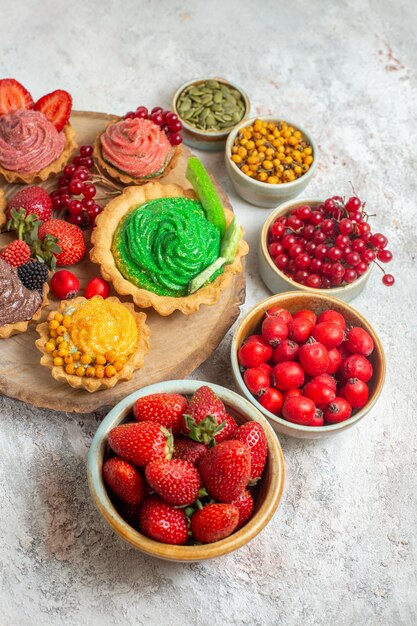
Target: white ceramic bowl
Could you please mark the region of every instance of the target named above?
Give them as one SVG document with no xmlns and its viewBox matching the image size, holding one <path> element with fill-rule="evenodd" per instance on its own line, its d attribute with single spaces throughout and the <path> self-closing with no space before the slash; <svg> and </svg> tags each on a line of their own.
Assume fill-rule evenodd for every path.
<svg viewBox="0 0 417 626">
<path fill-rule="evenodd" d="M 287 119 L 282 120 L 300 131 L 309 142 L 313 150 L 313 155 L 314 159 L 308 171 L 299 178 L 292 182 L 277 184 L 270 184 L 255 180 L 249 177 L 241 171 L 237 165 L 231 159 L 233 142 L 241 129 L 254 123 L 256 119 L 268 121 L 277 121 L 282 119 L 278 115 L 272 116 L 260 116 L 242 121 L 230 133 L 227 139 L 225 154 L 225 161 L 226 169 L 238 194 L 248 202 L 259 207 L 268 208 L 273 208 L 299 195 L 308 185 L 313 175 L 318 163 L 318 147 L 314 139 L 310 133 L 298 123 Z"/>
<path fill-rule="evenodd" d="M 309 287 L 296 282 L 289 277 L 276 266 L 268 251 L 268 234 L 271 227 L 277 218 L 283 216 L 298 206 L 306 204 L 313 208 L 323 203 L 323 200 L 315 199 L 302 199 L 304 200 L 290 201 L 282 205 L 270 214 L 264 224 L 261 233 L 259 245 L 258 265 L 261 278 L 272 293 L 276 294 L 293 290 L 306 292 L 312 294 L 323 294 L 339 298 L 347 302 L 358 296 L 365 286 L 375 265 L 372 263 L 367 271 L 352 283 L 328 289 L 314 288 Z"/>
<path fill-rule="evenodd" d="M 88 457 L 88 482 L 92 498 L 99 512 L 116 534 L 142 552 L 161 559 L 184 562 L 206 560 L 229 553 L 243 546 L 259 533 L 270 520 L 278 506 L 282 496 L 285 472 L 283 454 L 278 440 L 270 425 L 256 407 L 236 393 L 221 386 L 194 380 L 176 380 L 162 382 L 145 387 L 129 395 L 115 406 L 108 414 L 99 427 L 92 441 Z M 146 537 L 131 526 L 119 515 L 108 494 L 102 478 L 102 467 L 108 447 L 107 440 L 109 431 L 115 427 L 131 418 L 133 405 L 137 398 L 150 394 L 164 392 L 191 395 L 203 384 L 208 384 L 223 401 L 239 423 L 247 421 L 256 421 L 261 424 L 266 434 L 268 446 L 268 458 L 256 498 L 254 515 L 242 528 L 228 537 L 215 543 L 188 546 L 164 544 Z"/>
<path fill-rule="evenodd" d="M 240 124 L 248 117 L 250 110 L 250 102 L 248 97 L 244 90 L 234 83 L 226 79 L 218 77 L 199 77 L 184 83 L 177 89 L 172 98 L 172 109 L 178 116 L 183 126 L 182 135 L 185 143 L 193 148 L 211 152 L 224 150 L 226 144 L 226 140 L 229 134 L 234 127 L 233 126 L 217 131 L 205 131 L 197 128 L 187 123 L 178 112 L 176 104 L 179 96 L 189 85 L 197 85 L 207 80 L 217 80 L 218 82 L 238 91 L 241 95 L 245 105 L 245 112 Z"/>
<path fill-rule="evenodd" d="M 370 410 L 376 402 L 384 386 L 386 368 L 385 357 L 381 342 L 375 331 L 366 319 L 357 311 L 349 305 L 342 301 L 324 294 L 311 294 L 304 292 L 288 292 L 273 296 L 259 303 L 242 318 L 235 331 L 231 347 L 231 358 L 233 377 L 240 392 L 262 412 L 276 431 L 284 435 L 306 439 L 315 439 L 339 433 L 358 423 Z M 264 408 L 249 391 L 244 382 L 238 361 L 237 354 L 240 347 L 247 337 L 258 332 L 260 324 L 266 310 L 274 305 L 278 305 L 294 314 L 297 310 L 310 309 L 317 314 L 330 308 L 342 314 L 349 325 L 362 327 L 371 335 L 375 346 L 373 353 L 368 357 L 373 366 L 373 375 L 369 384 L 369 396 L 367 404 L 345 421 L 335 424 L 330 424 L 320 427 L 305 426 L 293 423 L 275 415 Z"/>
</svg>

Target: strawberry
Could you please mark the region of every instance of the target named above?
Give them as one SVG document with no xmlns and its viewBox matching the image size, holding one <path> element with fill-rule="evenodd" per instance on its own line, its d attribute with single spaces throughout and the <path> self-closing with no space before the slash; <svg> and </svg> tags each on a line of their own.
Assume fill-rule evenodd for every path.
<svg viewBox="0 0 417 626">
<path fill-rule="evenodd" d="M 31 254 L 30 248 L 27 243 L 21 240 L 17 239 L 8 244 L 1 252 L 0 256 L 5 262 L 12 266 L 17 267 L 23 265 L 29 261 Z"/>
<path fill-rule="evenodd" d="M 135 418 L 139 421 L 152 421 L 172 430 L 173 435 L 179 434 L 182 423 L 182 417 L 187 407 L 187 399 L 182 395 L 175 393 L 156 393 L 137 399 L 134 405 L 133 410 Z"/>
<path fill-rule="evenodd" d="M 33 100 L 31 94 L 17 81 L 11 78 L 8 78 L 0 80 L 0 115 L 2 115 L 24 109 L 33 109 Z"/>
<path fill-rule="evenodd" d="M 145 473 L 146 478 L 151 487 L 167 502 L 174 506 L 186 506 L 193 503 L 198 498 L 198 492 L 202 485 L 200 476 L 195 466 L 189 462 L 179 459 L 167 460 L 153 461 L 146 466 Z"/>
<path fill-rule="evenodd" d="M 141 504 L 135 505 L 128 504 L 122 501 L 118 500 L 113 502 L 118 512 L 123 519 L 131 526 L 137 530 L 139 530 L 139 519 Z"/>
<path fill-rule="evenodd" d="M 142 533 L 155 540 L 163 543 L 180 545 L 186 543 L 189 535 L 188 530 L 188 519 L 183 509 L 175 508 L 165 502 L 157 496 L 149 496 L 144 501 L 140 510 L 139 519 L 140 529 Z"/>
<path fill-rule="evenodd" d="M 48 120 L 53 124 L 58 131 L 61 131 L 69 121 L 72 105 L 72 98 L 70 94 L 63 90 L 56 90 L 39 99 L 34 105 L 34 109 L 43 113 Z"/>
<path fill-rule="evenodd" d="M 10 219 L 12 209 L 18 209 L 22 207 L 25 209 L 25 216 L 32 214 L 36 214 L 41 221 L 46 221 L 50 219 L 52 214 L 52 200 L 46 190 L 38 186 L 30 186 L 22 189 L 15 194 L 8 203 L 8 215 Z"/>
<path fill-rule="evenodd" d="M 231 503 L 238 508 L 239 512 L 239 521 L 236 529 L 240 528 L 249 520 L 252 515 L 254 507 L 254 501 L 249 491 L 246 489 Z"/>
<path fill-rule="evenodd" d="M 267 441 L 265 433 L 262 427 L 259 423 L 253 421 L 249 421 L 240 426 L 234 438 L 246 444 L 249 449 L 251 457 L 251 481 L 257 481 L 261 476 L 265 465 L 268 452 Z"/>
<path fill-rule="evenodd" d="M 182 430 L 193 440 L 208 444 L 212 444 L 215 437 L 224 427 L 223 423 L 226 419 L 226 410 L 223 403 L 214 392 L 214 391 L 207 386 L 202 386 L 196 390 L 190 401 L 187 412 L 183 417 Z"/>
<path fill-rule="evenodd" d="M 171 439 L 170 434 L 167 430 L 152 422 L 140 422 L 123 424 L 114 428 L 109 432 L 108 439 L 108 443 L 115 453 L 123 459 L 138 466 L 145 466 L 150 462 L 156 460 L 161 460 L 170 458 L 170 451 Z"/>
<path fill-rule="evenodd" d="M 181 459 L 189 462 L 196 466 L 198 460 L 202 454 L 206 453 L 207 447 L 202 443 L 196 442 L 192 440 L 182 436 L 174 438 L 174 444 L 173 459 Z"/>
<path fill-rule="evenodd" d="M 191 518 L 191 529 L 193 537 L 198 541 L 202 543 L 210 543 L 218 541 L 230 535 L 237 527 L 239 520 L 239 509 L 232 504 L 215 503 L 208 504 L 201 509 L 196 511 Z"/>
<path fill-rule="evenodd" d="M 230 439 L 234 436 L 238 429 L 238 425 L 234 419 L 230 414 L 226 414 L 226 417 L 223 423 L 224 425 L 222 429 L 214 438 L 217 444 L 223 441 Z"/>
<path fill-rule="evenodd" d="M 144 482 L 143 478 L 136 468 L 129 463 L 121 459 L 115 457 L 109 459 L 104 463 L 103 470 L 103 477 L 105 482 L 112 491 L 124 502 L 131 505 L 138 505 L 143 499 L 145 494 L 144 487 Z"/>
<path fill-rule="evenodd" d="M 222 502 L 230 503 L 237 498 L 247 485 L 251 475 L 251 455 L 249 449 L 246 444 L 236 440 L 227 440 L 211 448 L 200 458 L 197 466 L 205 486 L 211 497 Z"/>
<path fill-rule="evenodd" d="M 57 242 L 61 249 L 60 253 L 56 254 L 56 266 L 66 266 L 78 263 L 84 256 L 86 249 L 84 238 L 81 229 L 77 226 L 60 219 L 53 219 L 45 222 L 39 226 L 38 237 L 42 242 L 48 234 L 57 239 Z"/>
</svg>

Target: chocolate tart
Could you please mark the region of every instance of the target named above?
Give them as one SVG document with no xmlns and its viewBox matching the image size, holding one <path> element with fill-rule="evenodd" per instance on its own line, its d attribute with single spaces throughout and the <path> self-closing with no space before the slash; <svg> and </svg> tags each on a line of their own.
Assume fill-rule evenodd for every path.
<svg viewBox="0 0 417 626">
<path fill-rule="evenodd" d="M 37 172 L 21 172 L 9 170 L 0 166 L 0 174 L 8 183 L 19 183 L 28 184 L 41 182 L 47 180 L 49 177 L 62 171 L 65 166 L 72 155 L 77 146 L 75 139 L 75 133 L 71 125 L 68 123 L 63 130 L 66 140 L 64 149 L 60 156 L 48 166 L 43 168 Z"/>
<path fill-rule="evenodd" d="M 190 189 L 185 190 L 176 184 L 163 185 L 157 182 L 152 182 L 139 187 L 127 187 L 120 196 L 109 202 L 102 213 L 98 217 L 91 238 L 93 246 L 90 252 L 90 257 L 92 261 L 100 266 L 101 273 L 104 279 L 112 283 L 117 293 L 124 295 L 130 295 L 137 306 L 141 308 L 153 307 L 161 316 L 167 316 L 176 311 L 180 311 L 186 315 L 194 314 L 202 304 L 213 305 L 217 303 L 221 294 L 229 285 L 234 275 L 243 271 L 242 257 L 248 253 L 249 248 L 247 243 L 241 238 L 233 263 L 224 266 L 223 272 L 214 279 L 212 283 L 207 284 L 194 293 L 178 297 L 161 295 L 137 286 L 125 278 L 119 270 L 112 252 L 113 239 L 121 220 L 133 209 L 149 201 L 161 198 L 173 198 L 180 197 L 192 199 L 197 199 L 194 191 Z M 227 226 L 233 220 L 233 212 L 224 208 Z"/>
<path fill-rule="evenodd" d="M 106 302 L 117 302 L 128 310 L 132 315 L 135 321 L 138 332 L 138 341 L 135 351 L 128 357 L 123 369 L 114 376 L 110 378 L 87 378 L 86 376 L 80 377 L 74 374 L 68 374 L 65 370 L 63 366 L 54 366 L 52 354 L 46 351 L 45 346 L 49 339 L 49 321 L 39 324 L 36 328 L 40 338 L 36 340 L 35 344 L 42 354 L 40 364 L 51 369 L 51 374 L 53 378 L 60 382 L 64 382 L 75 388 L 84 389 L 89 392 L 94 392 L 101 389 L 114 387 L 118 382 L 131 379 L 135 370 L 140 369 L 144 363 L 144 358 L 150 349 L 150 330 L 146 322 L 147 315 L 142 312 L 136 312 L 132 304 L 122 302 L 116 297 L 107 297 Z M 59 307 L 55 312 L 61 312 L 66 308 L 88 301 L 83 297 L 78 297 L 67 301 L 61 301 Z M 94 296 L 90 301 L 96 299 L 102 299 L 101 296 Z"/>
<path fill-rule="evenodd" d="M 0 339 L 6 339 L 16 334 L 26 332 L 30 323 L 39 321 L 42 315 L 42 311 L 49 303 L 48 295 L 49 291 L 49 287 L 47 283 L 45 283 L 43 289 L 42 296 L 42 300 L 40 305 L 33 315 L 29 320 L 24 320 L 2 325 L 0 325 Z"/>
<path fill-rule="evenodd" d="M 160 179 L 166 176 L 176 165 L 181 154 L 181 150 L 179 146 L 173 147 L 171 156 L 168 162 L 160 173 L 153 174 L 152 176 L 144 178 L 135 178 L 124 172 L 118 169 L 104 159 L 101 142 L 101 138 L 109 126 L 120 121 L 122 118 L 109 122 L 103 132 L 98 135 L 97 136 L 94 143 L 94 150 L 93 154 L 97 167 L 108 176 L 112 179 L 121 183 L 124 185 L 143 185 Z"/>
</svg>

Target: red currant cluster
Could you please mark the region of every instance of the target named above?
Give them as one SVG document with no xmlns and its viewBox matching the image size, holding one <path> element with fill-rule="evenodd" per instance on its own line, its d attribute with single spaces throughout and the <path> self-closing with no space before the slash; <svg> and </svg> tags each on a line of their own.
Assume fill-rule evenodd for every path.
<svg viewBox="0 0 417 626">
<path fill-rule="evenodd" d="M 176 146 L 182 143 L 182 137 L 181 135 L 182 125 L 177 115 L 169 110 L 163 110 L 162 107 L 154 107 L 149 114 L 147 107 L 143 106 L 139 106 L 135 112 L 130 111 L 123 117 L 126 119 L 131 119 L 135 118 L 148 119 L 160 127 L 166 134 L 172 146 Z"/>
<path fill-rule="evenodd" d="M 93 156 L 93 147 L 90 145 L 84 145 L 80 147 L 79 154 L 72 159 L 66 166 L 63 171 L 63 175 L 58 178 L 58 189 L 51 194 L 53 209 L 57 211 L 65 211 L 67 221 L 80 227 L 94 226 L 96 217 L 103 209 L 93 200 L 97 192 L 96 187 L 91 181 L 92 175 L 91 171 L 94 165 Z"/>
<path fill-rule="evenodd" d="M 309 287 L 327 289 L 354 282 L 357 278 L 368 270 L 370 263 L 379 261 L 385 263 L 391 261 L 393 255 L 386 247 L 388 243 L 387 237 L 379 233 L 372 234 L 364 208 L 364 203 L 356 196 L 350 198 L 345 202 L 340 196 L 335 196 L 313 208 L 307 205 L 300 205 L 284 216 L 278 218 L 271 226 L 268 241 L 268 250 L 276 266 L 294 281 Z M 384 272 L 383 283 L 388 286 L 393 285 L 395 281 L 393 276 Z"/>
</svg>

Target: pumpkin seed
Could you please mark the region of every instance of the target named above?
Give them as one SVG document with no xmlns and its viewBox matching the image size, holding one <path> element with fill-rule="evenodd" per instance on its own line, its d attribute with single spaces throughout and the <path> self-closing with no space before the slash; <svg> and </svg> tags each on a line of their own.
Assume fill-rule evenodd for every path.
<svg viewBox="0 0 417 626">
<path fill-rule="evenodd" d="M 205 121 L 207 126 L 211 126 L 215 125 L 216 120 L 213 114 L 209 113 L 211 114 L 208 114 Z"/>
<path fill-rule="evenodd" d="M 223 99 L 223 95 L 221 91 L 215 91 L 213 95 L 213 101 L 216 103 L 220 103 Z"/>
<path fill-rule="evenodd" d="M 212 90 L 217 89 L 219 88 L 219 84 L 218 81 L 211 79 L 207 81 L 206 82 L 206 86 Z"/>
<path fill-rule="evenodd" d="M 232 114 L 232 120 L 236 125 L 242 118 L 242 114 L 238 111 L 234 111 Z"/>
<path fill-rule="evenodd" d="M 224 112 L 226 113 L 230 113 L 230 114 L 236 110 L 236 103 L 226 102 L 223 108 Z"/>
<path fill-rule="evenodd" d="M 184 98 L 181 103 L 181 104 L 178 108 L 179 112 L 182 114 L 190 109 L 191 107 L 192 102 L 191 101 L 189 98 Z"/>
<path fill-rule="evenodd" d="M 207 105 L 207 104 L 211 104 L 213 100 L 213 97 L 211 93 L 209 93 L 202 96 L 201 99 L 202 104 Z"/>
<path fill-rule="evenodd" d="M 228 122 L 232 121 L 232 116 L 227 114 L 223 114 L 222 120 L 226 122 Z"/>
</svg>

